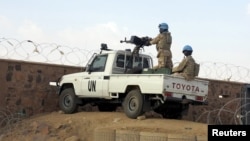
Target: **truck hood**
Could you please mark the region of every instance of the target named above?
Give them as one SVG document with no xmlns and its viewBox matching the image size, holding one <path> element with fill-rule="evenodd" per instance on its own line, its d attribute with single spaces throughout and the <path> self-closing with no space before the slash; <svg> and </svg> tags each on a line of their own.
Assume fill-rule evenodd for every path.
<svg viewBox="0 0 250 141">
<path fill-rule="evenodd" d="M 87 76 L 88 74 L 88 72 L 79 72 L 77 73 L 67 74 L 62 76 L 59 81 L 59 85 L 63 84 L 64 83 L 71 83 L 76 81 L 77 80 L 78 80 L 84 76 Z"/>
</svg>

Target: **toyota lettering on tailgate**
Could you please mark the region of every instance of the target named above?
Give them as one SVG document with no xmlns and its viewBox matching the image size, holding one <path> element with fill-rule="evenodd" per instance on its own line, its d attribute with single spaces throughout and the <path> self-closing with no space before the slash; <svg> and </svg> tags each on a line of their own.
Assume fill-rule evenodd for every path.
<svg viewBox="0 0 250 141">
<path fill-rule="evenodd" d="M 172 88 L 174 89 L 187 91 L 196 92 L 200 92 L 200 88 L 198 86 L 186 84 L 178 83 L 173 82 L 172 84 Z"/>
</svg>

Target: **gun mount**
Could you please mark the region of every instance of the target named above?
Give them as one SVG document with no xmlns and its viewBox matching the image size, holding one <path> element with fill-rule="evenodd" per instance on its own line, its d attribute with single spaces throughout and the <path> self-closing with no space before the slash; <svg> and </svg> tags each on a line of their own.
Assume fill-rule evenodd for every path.
<svg viewBox="0 0 250 141">
<path fill-rule="evenodd" d="M 139 38 L 138 36 L 131 36 L 130 40 L 127 40 L 125 37 L 125 40 L 121 40 L 120 43 L 130 43 L 136 45 L 133 50 L 133 54 L 138 54 L 140 49 L 144 47 L 144 46 L 148 46 L 149 45 L 149 41 L 152 39 L 150 38 L 146 36 L 147 37 L 143 37 Z"/>
<path fill-rule="evenodd" d="M 147 37 L 143 37 L 139 38 L 138 36 L 131 36 L 130 40 L 127 40 L 125 37 L 125 40 L 121 40 L 120 43 L 130 43 L 135 45 L 134 50 L 133 48 L 132 56 L 128 62 L 127 62 L 125 70 L 125 74 L 127 71 L 127 69 L 130 63 L 131 63 L 134 56 L 139 56 L 139 52 L 141 48 L 142 50 L 144 46 L 148 46 L 150 45 L 149 41 L 152 39 L 150 38 L 146 36 Z"/>
</svg>

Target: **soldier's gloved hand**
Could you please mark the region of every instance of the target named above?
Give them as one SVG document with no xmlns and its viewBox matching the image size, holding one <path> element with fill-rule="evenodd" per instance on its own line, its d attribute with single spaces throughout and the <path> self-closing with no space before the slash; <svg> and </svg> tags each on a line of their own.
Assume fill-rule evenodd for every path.
<svg viewBox="0 0 250 141">
<path fill-rule="evenodd" d="M 144 45 L 146 46 L 150 46 L 151 45 L 150 40 L 147 40 Z"/>
</svg>

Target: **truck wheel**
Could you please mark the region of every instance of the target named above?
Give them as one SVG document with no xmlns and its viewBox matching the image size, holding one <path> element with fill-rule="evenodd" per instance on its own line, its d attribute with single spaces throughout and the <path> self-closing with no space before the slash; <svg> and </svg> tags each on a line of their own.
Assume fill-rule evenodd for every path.
<svg viewBox="0 0 250 141">
<path fill-rule="evenodd" d="M 59 101 L 59 105 L 62 111 L 66 114 L 70 114 L 76 112 L 78 108 L 78 105 L 76 101 L 77 101 L 77 97 L 76 97 L 73 89 L 71 88 L 66 88 L 68 89 L 64 89 L 60 95 Z"/>
<path fill-rule="evenodd" d="M 143 95 L 137 90 L 133 90 L 129 92 L 125 98 L 124 102 L 123 103 L 123 108 L 126 115 L 130 118 L 134 119 L 141 115 L 143 112 Z"/>
</svg>

